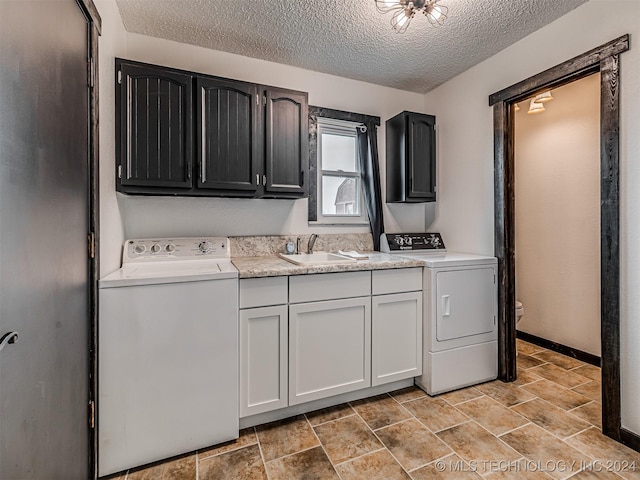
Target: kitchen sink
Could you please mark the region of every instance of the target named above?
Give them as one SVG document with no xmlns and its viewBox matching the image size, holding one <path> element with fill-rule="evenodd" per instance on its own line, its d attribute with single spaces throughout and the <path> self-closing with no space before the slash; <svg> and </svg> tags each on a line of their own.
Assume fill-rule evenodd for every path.
<svg viewBox="0 0 640 480">
<path fill-rule="evenodd" d="M 327 265 L 334 264 L 347 264 L 356 262 L 356 260 L 342 255 L 326 252 L 316 252 L 311 254 L 306 253 L 300 254 L 285 254 L 279 253 L 280 257 L 294 264 L 302 266 Z"/>
</svg>

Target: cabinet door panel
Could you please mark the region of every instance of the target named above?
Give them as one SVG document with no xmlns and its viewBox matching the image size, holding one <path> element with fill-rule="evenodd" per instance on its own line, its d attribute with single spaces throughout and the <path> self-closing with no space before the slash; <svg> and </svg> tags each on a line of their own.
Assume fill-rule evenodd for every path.
<svg viewBox="0 0 640 480">
<path fill-rule="evenodd" d="M 126 191 L 126 186 L 141 186 L 187 188 L 192 186 L 191 174 L 193 150 L 192 89 L 192 77 L 187 74 L 178 73 L 161 67 L 144 66 L 120 62 L 116 66 L 119 70 L 119 93 L 117 97 L 117 108 L 119 116 L 118 134 L 120 142 L 118 164 L 122 169 L 119 187 Z"/>
<path fill-rule="evenodd" d="M 407 118 L 408 126 L 407 159 L 408 163 L 407 168 L 409 172 L 407 189 L 408 197 L 415 198 L 428 199 L 435 198 L 435 132 L 434 125 L 428 116 L 408 114 Z"/>
<path fill-rule="evenodd" d="M 369 387 L 371 383 L 370 375 L 371 333 L 371 297 L 359 298 L 293 305 L 289 307 L 290 319 L 289 336 L 289 404 L 293 405 Z"/>
<path fill-rule="evenodd" d="M 423 323 L 422 292 L 417 292 L 376 296 L 372 297 L 372 385 L 374 386 L 417 376 L 422 373 L 422 329 Z"/>
<path fill-rule="evenodd" d="M 198 128 L 198 160 L 199 164 L 198 187 L 220 190 L 246 191 L 249 195 L 259 189 L 261 152 L 261 139 L 260 130 L 262 112 L 258 104 L 257 88 L 255 85 L 218 79 L 197 78 L 197 102 Z"/>
<path fill-rule="evenodd" d="M 267 103 L 266 108 L 266 192 L 288 194 L 299 197 L 305 194 L 308 174 L 308 103 L 306 94 L 270 88 L 266 92 Z"/>
<path fill-rule="evenodd" d="M 240 310 L 240 418 L 273 410 L 287 406 L 287 386 L 288 336 L 288 314 L 286 305 L 279 306 Z"/>
</svg>

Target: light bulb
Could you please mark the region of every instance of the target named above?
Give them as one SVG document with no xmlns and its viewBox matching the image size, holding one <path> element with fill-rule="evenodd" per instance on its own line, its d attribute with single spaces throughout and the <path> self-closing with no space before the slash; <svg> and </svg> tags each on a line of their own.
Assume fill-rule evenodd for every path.
<svg viewBox="0 0 640 480">
<path fill-rule="evenodd" d="M 435 4 L 429 13 L 433 18 L 436 21 L 441 17 L 442 13 L 442 12 L 439 6 Z"/>
</svg>

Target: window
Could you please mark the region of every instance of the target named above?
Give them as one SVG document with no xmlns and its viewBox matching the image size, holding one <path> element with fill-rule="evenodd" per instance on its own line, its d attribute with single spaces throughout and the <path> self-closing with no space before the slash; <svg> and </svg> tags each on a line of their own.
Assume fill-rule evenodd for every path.
<svg viewBox="0 0 640 480">
<path fill-rule="evenodd" d="M 330 224 L 368 224 L 366 213 L 363 203 L 362 187 L 360 175 L 360 168 L 357 156 L 357 145 L 356 130 L 360 123 L 317 117 L 317 223 Z"/>
</svg>

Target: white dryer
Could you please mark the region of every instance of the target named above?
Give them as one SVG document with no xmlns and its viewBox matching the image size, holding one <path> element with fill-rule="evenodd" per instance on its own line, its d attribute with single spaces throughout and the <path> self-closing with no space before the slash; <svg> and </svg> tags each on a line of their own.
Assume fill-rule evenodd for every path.
<svg viewBox="0 0 640 480">
<path fill-rule="evenodd" d="M 497 320 L 497 261 L 496 257 L 447 252 L 439 234 L 427 233 L 413 234 L 386 234 L 383 243 L 383 250 L 424 261 L 423 296 L 423 374 L 415 379 L 416 383 L 430 395 L 434 395 L 495 379 L 498 373 Z"/>
</svg>

